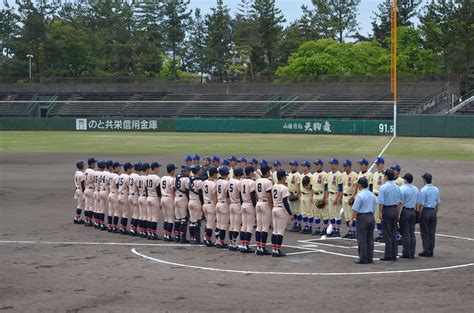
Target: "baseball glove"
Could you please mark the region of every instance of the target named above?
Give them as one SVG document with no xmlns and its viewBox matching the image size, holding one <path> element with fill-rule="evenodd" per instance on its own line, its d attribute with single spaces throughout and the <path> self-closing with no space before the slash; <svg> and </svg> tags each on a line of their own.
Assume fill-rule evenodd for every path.
<svg viewBox="0 0 474 313">
<path fill-rule="evenodd" d="M 325 201 L 322 199 L 318 200 L 316 202 L 316 207 L 320 209 L 324 208 L 325 204 Z"/>
<path fill-rule="evenodd" d="M 297 201 L 298 199 L 297 195 L 292 193 L 291 195 L 290 193 L 289 200 L 290 202 Z"/>
<path fill-rule="evenodd" d="M 355 201 L 354 198 L 349 198 L 348 203 L 349 205 L 353 205 Z"/>
<path fill-rule="evenodd" d="M 310 184 L 310 177 L 308 176 L 304 176 L 302 180 L 302 183 L 303 187 L 308 187 Z"/>
</svg>

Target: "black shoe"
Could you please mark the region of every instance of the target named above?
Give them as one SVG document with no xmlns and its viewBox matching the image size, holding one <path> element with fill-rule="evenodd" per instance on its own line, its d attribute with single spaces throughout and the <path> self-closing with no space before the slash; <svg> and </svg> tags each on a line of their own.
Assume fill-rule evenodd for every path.
<svg viewBox="0 0 474 313">
<path fill-rule="evenodd" d="M 180 239 L 180 243 L 183 244 L 189 244 L 190 242 L 190 241 L 183 237 L 183 238 Z"/>
<path fill-rule="evenodd" d="M 354 261 L 355 264 L 369 264 L 369 262 L 363 262 L 359 260 Z"/>
<path fill-rule="evenodd" d="M 348 232 L 349 233 L 347 233 L 342 237 L 345 238 L 349 238 L 353 235 L 352 234 Z"/>
<path fill-rule="evenodd" d="M 141 232 L 140 235 L 141 238 L 147 238 L 147 234 L 145 232 Z"/>
<path fill-rule="evenodd" d="M 414 259 L 414 257 L 408 256 L 402 256 L 404 255 L 400 256 L 400 258 L 405 259 Z"/>
<path fill-rule="evenodd" d="M 174 241 L 177 243 L 181 242 L 180 241 L 180 237 L 179 236 L 175 236 Z"/>
<path fill-rule="evenodd" d="M 375 242 L 381 243 L 385 243 L 385 241 L 383 237 L 384 236 L 378 236 L 375 240 Z"/>
<path fill-rule="evenodd" d="M 430 255 L 430 253 L 422 252 L 418 254 L 420 255 L 418 256 L 425 257 L 433 257 L 433 256 L 432 252 Z"/>
<path fill-rule="evenodd" d="M 327 235 L 327 230 L 328 229 L 324 228 L 321 233 L 322 237 L 324 235 Z"/>
<path fill-rule="evenodd" d="M 134 229 L 130 229 L 129 231 L 129 235 L 132 236 L 136 236 L 137 234 L 137 233 Z"/>
<path fill-rule="evenodd" d="M 238 251 L 238 247 L 235 245 L 229 245 L 228 249 L 230 250 L 228 251 Z"/>
<path fill-rule="evenodd" d="M 262 248 L 261 253 L 260 255 L 264 255 L 262 256 L 266 255 L 270 255 L 271 253 L 265 249 L 263 249 Z"/>
<path fill-rule="evenodd" d="M 100 230 L 103 231 L 107 230 L 106 226 L 103 224 L 100 225 Z"/>
<path fill-rule="evenodd" d="M 318 229 L 317 229 L 311 234 L 314 235 L 321 235 L 321 231 Z"/>
<path fill-rule="evenodd" d="M 205 240 L 204 243 L 207 247 L 213 247 L 215 246 L 213 242 L 209 240 Z"/>
<path fill-rule="evenodd" d="M 284 257 L 287 255 L 283 253 L 282 254 L 281 250 L 277 250 L 276 252 L 272 253 L 272 257 Z"/>
<path fill-rule="evenodd" d="M 357 237 L 356 233 L 353 232 L 351 235 L 350 239 L 357 239 Z"/>
<path fill-rule="evenodd" d="M 302 230 L 302 229 L 301 225 L 297 225 L 297 232 L 303 231 Z"/>
<path fill-rule="evenodd" d="M 288 231 L 291 232 L 297 232 L 297 225 L 293 225 L 293 227 Z"/>
<path fill-rule="evenodd" d="M 245 254 L 246 253 L 254 253 L 255 251 L 251 248 L 248 246 L 247 246 Z"/>
<path fill-rule="evenodd" d="M 332 237 L 341 237 L 339 230 L 338 232 L 337 230 L 334 234 L 333 232 L 334 236 Z"/>
<path fill-rule="evenodd" d="M 402 239 L 398 239 L 397 242 L 399 246 L 402 245 L 403 245 L 403 243 Z"/>
<path fill-rule="evenodd" d="M 391 258 L 387 258 L 383 257 L 379 259 L 381 260 L 379 261 L 395 261 L 395 259 Z"/>
</svg>

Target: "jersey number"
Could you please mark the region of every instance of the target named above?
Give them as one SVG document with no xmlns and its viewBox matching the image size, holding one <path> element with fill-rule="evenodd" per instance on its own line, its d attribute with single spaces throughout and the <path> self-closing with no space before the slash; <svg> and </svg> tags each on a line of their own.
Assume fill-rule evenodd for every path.
<svg viewBox="0 0 474 313">
<path fill-rule="evenodd" d="M 218 187 L 218 193 L 221 194 L 222 193 L 221 186 L 220 184 Z"/>
<path fill-rule="evenodd" d="M 204 188 L 206 194 L 210 193 L 209 192 L 208 185 L 205 185 Z"/>
<path fill-rule="evenodd" d="M 276 189 L 274 190 L 273 191 L 273 198 L 276 199 L 277 199 L 277 193 L 278 193 Z"/>
<path fill-rule="evenodd" d="M 162 181 L 162 189 L 165 190 L 166 188 L 166 181 Z"/>
<path fill-rule="evenodd" d="M 245 195 L 246 191 L 246 185 L 243 185 L 242 193 L 244 193 Z"/>
<path fill-rule="evenodd" d="M 153 186 L 153 181 L 151 180 L 147 180 L 147 187 L 150 188 Z"/>
<path fill-rule="evenodd" d="M 229 190 L 232 194 L 233 190 L 233 184 L 229 184 Z"/>
<path fill-rule="evenodd" d="M 258 192 L 262 192 L 262 184 L 260 183 L 258 184 L 257 185 L 257 190 Z"/>
</svg>

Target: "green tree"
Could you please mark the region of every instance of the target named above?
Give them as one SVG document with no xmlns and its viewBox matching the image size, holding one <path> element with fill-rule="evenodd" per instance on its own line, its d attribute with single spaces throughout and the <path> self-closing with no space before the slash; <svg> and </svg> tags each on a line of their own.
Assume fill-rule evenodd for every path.
<svg viewBox="0 0 474 313">
<path fill-rule="evenodd" d="M 188 39 L 186 43 L 185 65 L 185 69 L 193 73 L 199 73 L 201 76 L 201 83 L 203 79 L 203 76 L 207 70 L 207 67 L 205 50 L 207 38 L 207 31 L 205 22 L 201 14 L 201 10 L 197 8 L 194 14 L 194 18 L 192 19 L 191 30 Z"/>
<path fill-rule="evenodd" d="M 254 64 L 256 57 L 254 57 L 260 53 L 256 50 L 258 43 L 258 39 L 255 35 L 257 31 L 257 27 L 252 18 L 253 10 L 252 6 L 253 4 L 253 0 L 241 0 L 238 6 L 234 23 L 235 49 L 238 58 L 241 65 L 243 74 L 253 77 L 255 77 Z"/>
</svg>

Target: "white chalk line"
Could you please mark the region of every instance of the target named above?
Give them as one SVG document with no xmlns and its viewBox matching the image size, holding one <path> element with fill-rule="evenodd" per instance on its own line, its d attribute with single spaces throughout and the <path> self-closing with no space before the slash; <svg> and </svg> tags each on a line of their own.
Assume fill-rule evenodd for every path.
<svg viewBox="0 0 474 313">
<path fill-rule="evenodd" d="M 57 245 L 101 245 L 124 246 L 139 246 L 162 247 L 182 247 L 205 246 L 203 245 L 177 244 L 179 243 L 173 244 L 163 244 L 141 243 L 137 243 L 115 242 L 79 242 L 57 241 L 29 241 L 13 240 L 15 241 L 9 240 L 0 240 L 0 244 L 34 244 Z"/>
<path fill-rule="evenodd" d="M 138 256 L 153 262 L 174 266 L 202 270 L 218 272 L 222 272 L 244 274 L 271 275 L 285 275 L 308 276 L 341 276 L 364 275 L 378 275 L 397 274 L 410 273 L 425 272 L 449 270 L 474 266 L 474 263 L 469 263 L 451 266 L 431 268 L 416 269 L 404 270 L 382 271 L 356 272 L 285 272 L 263 271 L 249 271 L 243 270 L 223 269 L 208 267 L 184 264 L 162 260 L 145 255 L 135 250 L 135 248 L 131 248 L 131 252 Z"/>
<path fill-rule="evenodd" d="M 377 158 L 383 155 L 383 154 L 386 150 L 396 137 L 394 136 L 392 136 L 392 138 L 390 140 L 385 146 L 382 150 L 377 157 Z M 368 170 L 370 172 L 374 166 L 375 165 L 375 161 L 374 161 Z"/>
</svg>

